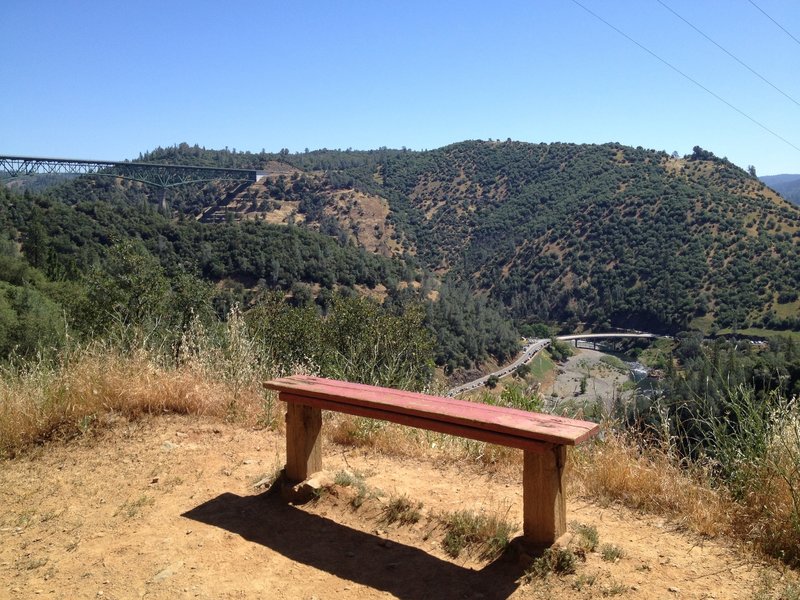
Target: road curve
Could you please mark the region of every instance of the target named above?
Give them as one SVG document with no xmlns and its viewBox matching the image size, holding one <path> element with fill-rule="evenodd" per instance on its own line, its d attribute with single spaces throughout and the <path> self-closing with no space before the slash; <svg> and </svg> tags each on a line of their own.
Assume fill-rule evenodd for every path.
<svg viewBox="0 0 800 600">
<path fill-rule="evenodd" d="M 512 373 L 516 368 L 530 361 L 536 353 L 550 344 L 551 339 L 534 339 L 528 343 L 515 361 L 494 372 L 467 383 L 450 389 L 445 395 L 450 396 L 455 396 L 464 392 L 472 390 L 482 386 L 493 376 L 500 378 Z M 558 336 L 554 339 L 561 341 L 567 341 L 587 339 L 614 338 L 653 338 L 668 337 L 650 333 L 640 332 L 633 332 L 629 333 L 589 333 Z"/>
<path fill-rule="evenodd" d="M 485 385 L 486 381 L 493 376 L 500 378 L 512 373 L 520 366 L 528 362 L 542 349 L 549 345 L 551 341 L 550 339 L 533 339 L 525 347 L 520 355 L 511 363 L 494 372 L 462 385 L 452 388 L 447 392 L 446 396 L 454 396 L 464 392 L 472 390 Z"/>
</svg>

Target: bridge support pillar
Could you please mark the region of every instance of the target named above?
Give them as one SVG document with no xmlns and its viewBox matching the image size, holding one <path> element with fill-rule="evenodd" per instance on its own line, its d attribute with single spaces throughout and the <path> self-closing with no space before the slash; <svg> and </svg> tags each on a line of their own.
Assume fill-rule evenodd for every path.
<svg viewBox="0 0 800 600">
<path fill-rule="evenodd" d="M 167 189 L 163 187 L 159 187 L 156 195 L 158 203 L 160 210 L 166 213 L 168 209 L 166 195 L 167 197 Z"/>
</svg>

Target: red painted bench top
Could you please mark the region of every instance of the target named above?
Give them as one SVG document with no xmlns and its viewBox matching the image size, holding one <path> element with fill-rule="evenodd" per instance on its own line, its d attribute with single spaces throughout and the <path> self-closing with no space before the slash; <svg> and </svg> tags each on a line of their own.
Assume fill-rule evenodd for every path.
<svg viewBox="0 0 800 600">
<path fill-rule="evenodd" d="M 574 445 L 582 442 L 598 433 L 600 427 L 592 422 L 449 398 L 309 376 L 293 376 L 271 380 L 264 384 L 266 388 L 279 391 L 281 400 L 331 410 L 375 418 L 524 449 L 535 449 L 543 444 L 560 445 Z"/>
</svg>

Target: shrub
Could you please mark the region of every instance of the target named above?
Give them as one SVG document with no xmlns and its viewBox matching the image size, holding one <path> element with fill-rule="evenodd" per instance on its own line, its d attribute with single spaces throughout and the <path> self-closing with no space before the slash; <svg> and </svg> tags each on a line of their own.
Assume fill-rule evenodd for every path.
<svg viewBox="0 0 800 600">
<path fill-rule="evenodd" d="M 571 574 L 575 573 L 577 564 L 577 555 L 570 549 L 553 546 L 546 549 L 542 555 L 534 560 L 526 573 L 527 578 L 543 578 L 550 574 L 563 575 Z"/>
<path fill-rule="evenodd" d="M 597 548 L 599 541 L 599 535 L 596 527 L 583 524 L 574 524 L 573 529 L 579 538 L 578 543 L 578 547 L 588 552 L 593 552 Z"/>
<path fill-rule="evenodd" d="M 495 515 L 487 515 L 467 510 L 452 513 L 442 518 L 446 531 L 443 546 L 446 552 L 454 558 L 458 557 L 462 551 L 469 547 L 480 549 L 480 558 L 489 559 L 496 557 L 507 547 L 511 533 L 516 529 L 514 525 Z"/>
<path fill-rule="evenodd" d="M 391 499 L 383 511 L 383 521 L 390 524 L 398 521 L 401 525 L 405 525 L 417 523 L 421 518 L 420 509 L 423 507 L 422 502 L 412 502 L 407 496 L 403 495 Z"/>
<path fill-rule="evenodd" d="M 604 544 L 600 549 L 601 558 L 605 561 L 610 562 L 614 562 L 620 559 L 624 556 L 624 551 L 617 546 L 610 544 Z"/>
<path fill-rule="evenodd" d="M 360 508 L 367 499 L 380 496 L 380 491 L 367 485 L 363 474 L 358 472 L 340 471 L 335 476 L 334 483 L 343 487 L 353 487 L 356 493 L 350 500 L 350 505 L 355 509 Z"/>
</svg>

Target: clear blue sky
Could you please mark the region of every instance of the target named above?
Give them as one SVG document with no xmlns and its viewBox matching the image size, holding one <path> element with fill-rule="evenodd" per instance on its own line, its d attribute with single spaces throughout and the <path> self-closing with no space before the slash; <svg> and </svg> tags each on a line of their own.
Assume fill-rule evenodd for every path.
<svg viewBox="0 0 800 600">
<path fill-rule="evenodd" d="M 56 1 L 4 0 L 0 16 L 0 154 L 109 159 L 136 158 L 140 152 L 181 142 L 242 150 L 403 147 L 427 150 L 467 139 L 510 139 L 533 142 L 620 143 L 686 154 L 697 144 L 744 167 L 753 163 L 760 174 L 800 173 L 800 153 L 681 76 L 569 0 L 491 1 L 235 1 Z M 756 77 L 654 0 L 580 0 L 584 5 L 768 128 L 800 148 L 800 107 Z M 661 0 L 795 100 L 800 102 L 800 46 L 746 0 Z M 796 0 L 754 0 L 762 9 L 800 40 L 800 2 Z"/>
</svg>

